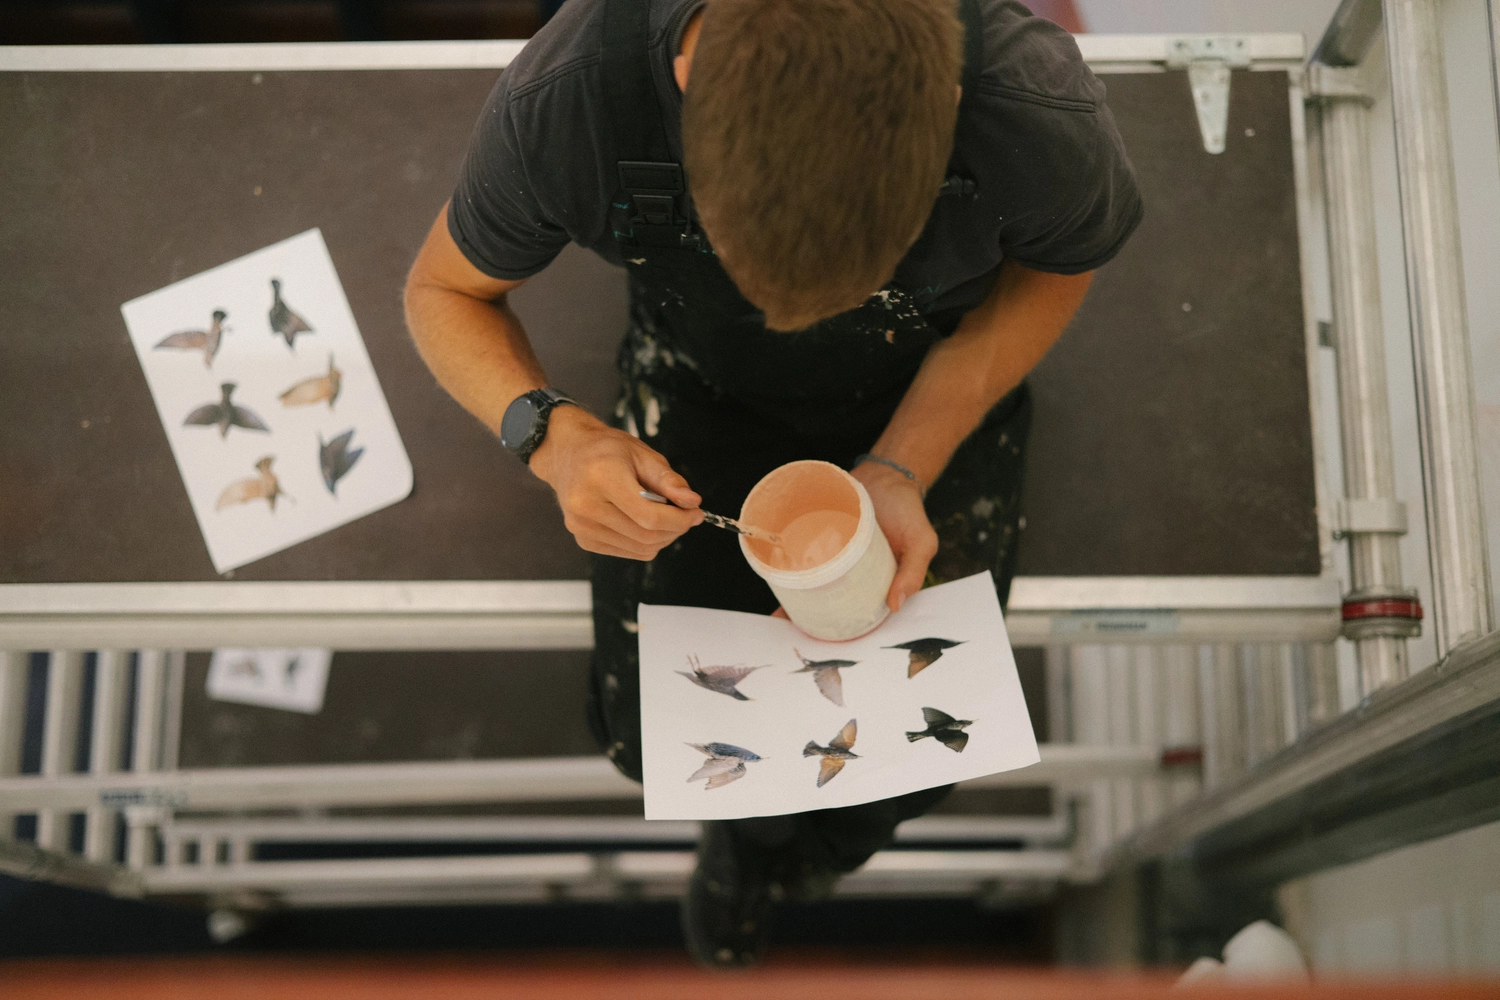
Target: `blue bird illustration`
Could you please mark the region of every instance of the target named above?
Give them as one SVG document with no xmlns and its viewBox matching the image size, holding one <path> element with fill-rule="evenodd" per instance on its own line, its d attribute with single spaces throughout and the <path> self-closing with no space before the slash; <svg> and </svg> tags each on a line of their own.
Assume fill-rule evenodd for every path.
<svg viewBox="0 0 1500 1000">
<path fill-rule="evenodd" d="M 707 778 L 706 790 L 712 790 L 737 780 L 745 775 L 747 763 L 765 759 L 751 751 L 731 744 L 720 742 L 713 742 L 705 744 L 687 744 L 709 758 L 687 780 L 691 782 Z"/>
<path fill-rule="evenodd" d="M 233 403 L 230 398 L 238 385 L 233 382 L 221 383 L 221 402 L 203 405 L 193 410 L 185 419 L 184 426 L 217 426 L 222 438 L 226 436 L 230 427 L 235 426 L 251 430 L 269 432 L 269 428 L 258 416 L 248 409 Z"/>
<path fill-rule="evenodd" d="M 325 443 L 319 433 L 319 452 L 321 473 L 326 486 L 330 493 L 336 495 L 336 485 L 351 469 L 363 453 L 364 447 L 352 449 L 348 448 L 355 430 L 351 428 Z"/>
</svg>

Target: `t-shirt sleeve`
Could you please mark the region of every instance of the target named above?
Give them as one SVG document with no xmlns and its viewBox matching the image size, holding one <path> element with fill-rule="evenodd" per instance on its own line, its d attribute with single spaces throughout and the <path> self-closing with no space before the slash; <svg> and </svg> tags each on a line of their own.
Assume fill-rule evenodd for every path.
<svg viewBox="0 0 1500 1000">
<path fill-rule="evenodd" d="M 527 166 L 528 150 L 519 137 L 504 74 L 491 93 L 476 124 L 449 207 L 447 222 L 451 237 L 470 262 L 487 275 L 504 280 L 521 280 L 543 270 L 571 239 L 543 207 Z"/>
<path fill-rule="evenodd" d="M 1004 256 L 1032 269 L 1061 274 L 1079 274 L 1102 266 L 1118 253 L 1143 218 L 1143 205 L 1132 166 L 1109 108 L 1100 100 L 1091 106 L 1059 106 L 1014 96 L 1006 98 L 1003 117 L 1010 119 L 1007 132 L 1025 139 L 1009 142 L 1002 154 L 1005 191 L 999 237 Z"/>
</svg>

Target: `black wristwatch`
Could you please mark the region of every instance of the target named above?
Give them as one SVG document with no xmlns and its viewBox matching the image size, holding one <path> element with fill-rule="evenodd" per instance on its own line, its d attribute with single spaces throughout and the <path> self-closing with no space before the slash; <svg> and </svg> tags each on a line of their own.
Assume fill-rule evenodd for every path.
<svg viewBox="0 0 1500 1000">
<path fill-rule="evenodd" d="M 535 451 L 540 447 L 546 435 L 550 412 L 559 405 L 580 405 L 552 387 L 530 391 L 516 398 L 508 407 L 502 419 L 500 438 L 502 445 L 527 464 Z"/>
</svg>

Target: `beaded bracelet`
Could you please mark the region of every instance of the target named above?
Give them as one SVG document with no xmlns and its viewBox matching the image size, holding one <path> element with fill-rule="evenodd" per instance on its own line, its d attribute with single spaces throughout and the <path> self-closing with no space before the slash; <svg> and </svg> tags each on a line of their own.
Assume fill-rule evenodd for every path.
<svg viewBox="0 0 1500 1000">
<path fill-rule="evenodd" d="M 913 472 L 905 466 L 886 458 L 869 453 L 865 453 L 856 457 L 852 465 L 851 469 L 867 461 L 872 461 L 890 468 L 901 474 L 911 482 L 918 490 L 921 497 L 925 499 L 926 490 Z"/>
</svg>

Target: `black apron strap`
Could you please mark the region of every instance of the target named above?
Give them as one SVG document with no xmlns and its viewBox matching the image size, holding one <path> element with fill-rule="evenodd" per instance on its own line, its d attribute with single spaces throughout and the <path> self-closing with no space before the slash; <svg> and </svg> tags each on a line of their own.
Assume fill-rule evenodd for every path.
<svg viewBox="0 0 1500 1000">
<path fill-rule="evenodd" d="M 697 244 L 697 236 L 693 231 L 685 201 L 686 188 L 682 166 L 672 159 L 655 87 L 650 59 L 649 24 L 650 0 L 604 0 L 601 76 L 604 102 L 618 158 L 618 184 L 630 206 L 631 237 L 642 245 L 681 246 Z"/>
<path fill-rule="evenodd" d="M 973 94 L 983 67 L 983 19 L 978 0 L 959 0 L 959 13 L 964 29 L 964 61 L 961 80 L 964 99 Z"/>
</svg>

